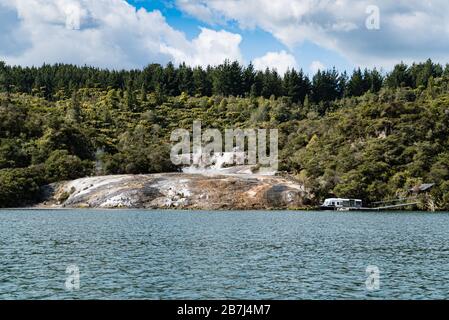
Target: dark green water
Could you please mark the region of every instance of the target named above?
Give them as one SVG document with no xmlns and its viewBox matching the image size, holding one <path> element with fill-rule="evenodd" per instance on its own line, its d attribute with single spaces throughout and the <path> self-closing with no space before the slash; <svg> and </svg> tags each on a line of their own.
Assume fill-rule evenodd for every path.
<svg viewBox="0 0 449 320">
<path fill-rule="evenodd" d="M 71 210 L 65 211 L 7 211 L 0 211 L 0 299 L 235 299 L 424 299 L 449 298 L 449 213 L 369 213 L 295 212 L 240 212 L 104 211 Z M 68 291 L 65 285 L 67 265 L 75 264 L 80 270 L 80 290 Z M 367 278 L 366 269 L 371 264 L 380 269 L 380 285 L 378 290 L 368 291 L 365 284 Z"/>
</svg>

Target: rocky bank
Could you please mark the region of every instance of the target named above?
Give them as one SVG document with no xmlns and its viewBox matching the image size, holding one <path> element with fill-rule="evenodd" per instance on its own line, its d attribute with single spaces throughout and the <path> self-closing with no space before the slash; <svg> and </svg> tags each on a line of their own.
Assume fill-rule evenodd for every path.
<svg viewBox="0 0 449 320">
<path fill-rule="evenodd" d="M 91 177 L 45 186 L 45 201 L 37 207 L 44 208 L 167 208 L 215 210 L 284 209 L 304 208 L 310 200 L 310 195 L 304 187 L 290 177 L 272 176 L 266 176 L 254 174 L 237 174 L 233 175 L 209 174 L 171 173 L 167 174 L 137 175 L 124 175 Z"/>
</svg>

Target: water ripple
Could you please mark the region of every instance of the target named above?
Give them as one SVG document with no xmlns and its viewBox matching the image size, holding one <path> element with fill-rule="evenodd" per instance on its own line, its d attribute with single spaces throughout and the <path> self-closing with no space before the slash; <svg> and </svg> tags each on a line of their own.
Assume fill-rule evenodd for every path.
<svg viewBox="0 0 449 320">
<path fill-rule="evenodd" d="M 0 299 L 256 299 L 448 299 L 449 292 L 449 214 L 395 213 L 264 212 L 124 211 L 79 210 L 61 211 L 5 211 L 0 211 Z M 67 265 L 76 264 L 80 271 L 80 290 L 68 291 L 65 287 Z M 380 269 L 380 289 L 375 291 L 367 291 L 365 284 L 367 278 L 366 269 L 371 264 Z"/>
</svg>

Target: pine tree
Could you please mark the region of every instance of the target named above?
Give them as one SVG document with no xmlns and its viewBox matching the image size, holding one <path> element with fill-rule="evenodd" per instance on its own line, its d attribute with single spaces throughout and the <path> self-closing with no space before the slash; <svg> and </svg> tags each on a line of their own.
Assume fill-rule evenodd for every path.
<svg viewBox="0 0 449 320">
<path fill-rule="evenodd" d="M 200 67 L 196 67 L 193 71 L 193 75 L 192 76 L 193 78 L 194 94 L 200 96 L 209 96 L 210 94 L 210 84 L 207 76 L 207 72 L 205 71 Z"/>
<path fill-rule="evenodd" d="M 242 65 L 241 67 L 238 61 L 234 61 L 231 65 L 230 67 L 230 71 L 229 78 L 231 95 L 238 96 L 242 96 L 244 95 L 243 84 Z"/>
<path fill-rule="evenodd" d="M 315 103 L 332 101 L 338 98 L 341 98 L 340 94 L 339 85 L 339 74 L 334 68 L 333 70 L 323 71 L 319 70 L 313 78 L 312 87 L 312 98 Z"/>
<path fill-rule="evenodd" d="M 251 97 L 258 97 L 262 96 L 262 92 L 264 81 L 264 76 L 263 72 L 259 71 L 257 71 L 255 76 L 253 85 L 251 87 L 251 94 L 250 92 Z"/>
<path fill-rule="evenodd" d="M 351 96 L 360 96 L 364 94 L 366 89 L 365 80 L 360 68 L 357 68 L 353 73 L 350 80 L 349 80 L 347 88 L 348 88 L 348 95 Z"/>
<path fill-rule="evenodd" d="M 289 97 L 293 100 L 292 101 L 296 103 L 299 102 L 300 98 L 300 82 L 299 77 L 296 71 L 297 70 L 291 69 L 293 70 L 286 70 L 288 71 L 284 74 L 283 85 L 283 91 L 284 95 Z"/>
<path fill-rule="evenodd" d="M 190 95 L 194 94 L 193 70 L 184 63 L 179 66 L 177 74 L 178 78 L 178 88 L 180 93 L 186 93 Z"/>
<path fill-rule="evenodd" d="M 177 71 L 174 66 L 170 61 L 164 69 L 163 74 L 163 87 L 165 94 L 169 95 L 170 96 L 177 96 L 180 94 L 179 87 L 177 72 Z"/>
<path fill-rule="evenodd" d="M 370 91 L 374 93 L 375 93 L 379 92 L 383 84 L 384 79 L 380 72 L 375 68 L 371 71 L 370 76 Z"/>
<path fill-rule="evenodd" d="M 243 74 L 243 80 L 242 78 L 243 86 L 243 95 L 247 95 L 245 96 L 251 95 L 252 89 L 253 84 L 254 86 L 255 78 L 255 72 L 254 67 L 252 63 L 251 63 L 244 69 Z"/>
<path fill-rule="evenodd" d="M 386 82 L 387 86 L 391 88 L 408 87 L 412 87 L 413 85 L 412 76 L 411 78 L 409 67 L 408 69 L 407 65 L 402 62 L 401 63 L 395 66 L 393 70 L 387 77 Z"/>
</svg>

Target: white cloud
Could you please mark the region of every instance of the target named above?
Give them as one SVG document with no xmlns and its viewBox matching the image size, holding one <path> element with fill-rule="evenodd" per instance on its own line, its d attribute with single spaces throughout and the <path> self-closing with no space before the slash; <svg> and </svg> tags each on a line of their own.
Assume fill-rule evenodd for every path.
<svg viewBox="0 0 449 320">
<path fill-rule="evenodd" d="M 449 20 L 447 16 L 449 9 L 449 2 L 445 0 L 424 1 L 420 0 L 279 0 L 230 0 L 177 0 L 178 7 L 185 12 L 205 21 L 235 21 L 243 28 L 260 28 L 270 33 L 288 47 L 293 48 L 306 40 L 339 53 L 354 63 L 364 66 L 378 65 L 388 67 L 401 60 L 408 61 L 425 59 L 429 57 L 442 61 L 448 61 L 449 43 Z M 366 9 L 371 5 L 377 5 L 380 10 L 380 30 L 370 30 L 366 29 L 366 21 L 369 16 Z M 200 7 L 202 14 L 195 13 Z"/>
<path fill-rule="evenodd" d="M 279 74 L 283 75 L 288 69 L 297 68 L 297 63 L 294 56 L 284 51 L 279 52 L 269 52 L 263 56 L 255 59 L 253 62 L 255 69 L 260 70 L 264 70 L 267 68 L 276 69 Z"/>
<path fill-rule="evenodd" d="M 33 65 L 60 62 L 95 65 L 100 67 L 129 68 L 140 67 L 150 62 L 184 61 L 193 65 L 218 64 L 226 58 L 244 62 L 240 49 L 242 39 L 239 34 L 202 28 L 196 39 L 188 40 L 184 33 L 169 25 L 163 15 L 156 10 L 150 12 L 143 9 L 138 10 L 124 0 L 0 0 L 0 59 L 10 64 Z M 242 28 L 260 28 L 270 33 L 291 49 L 305 41 L 309 41 L 343 55 L 356 65 L 389 67 L 402 60 L 407 62 L 429 58 L 449 63 L 449 20 L 446 16 L 449 11 L 449 2 L 445 0 L 424 1 L 420 0 L 249 0 L 177 0 L 178 7 L 185 12 L 216 26 L 228 22 L 235 22 Z M 374 4 L 380 8 L 380 30 L 368 30 L 365 25 L 367 7 Z M 269 53 L 259 59 L 261 65 L 267 65 L 270 57 L 274 67 L 284 71 L 289 54 L 274 56 Z M 79 8 L 80 24 L 78 31 L 76 23 L 67 28 L 68 19 L 74 8 Z"/>
<path fill-rule="evenodd" d="M 37 65 L 60 62 L 92 65 L 113 68 L 134 68 L 141 67 L 151 62 L 165 63 L 169 61 L 184 62 L 194 65 L 216 64 L 222 62 L 225 58 L 242 61 L 239 45 L 241 41 L 240 35 L 224 31 L 216 31 L 203 28 L 197 38 L 189 41 L 184 34 L 169 25 L 162 14 L 157 10 L 149 12 L 144 9 L 138 10 L 123 0 L 2 0 L 0 5 L 0 59 L 10 64 Z M 76 15 L 79 15 L 79 29 L 76 23 Z"/>
<path fill-rule="evenodd" d="M 242 40 L 240 35 L 231 33 L 224 31 L 216 31 L 204 28 L 201 28 L 201 33 L 197 38 L 193 40 L 191 44 L 183 50 L 165 45 L 161 45 L 161 52 L 163 52 L 171 55 L 176 63 L 180 63 L 187 60 L 191 65 L 200 65 L 204 66 L 211 65 L 216 65 L 221 63 L 226 59 L 242 62 L 243 60 L 239 47 Z"/>
<path fill-rule="evenodd" d="M 187 0 L 186 1 L 182 0 L 178 1 L 182 6 L 183 10 L 191 15 L 196 17 L 202 20 L 212 24 L 214 23 L 214 15 L 210 8 L 205 4 L 196 2 L 191 2 Z"/>
<path fill-rule="evenodd" d="M 312 74 L 314 74 L 318 72 L 319 70 L 324 71 L 326 67 L 325 66 L 322 62 L 318 61 L 313 61 L 310 66 L 310 70 Z"/>
</svg>

